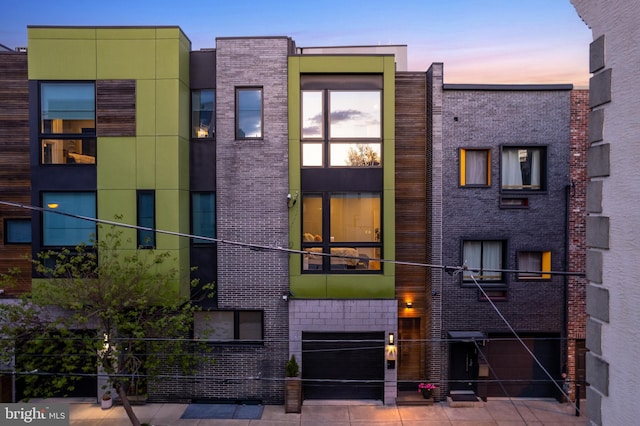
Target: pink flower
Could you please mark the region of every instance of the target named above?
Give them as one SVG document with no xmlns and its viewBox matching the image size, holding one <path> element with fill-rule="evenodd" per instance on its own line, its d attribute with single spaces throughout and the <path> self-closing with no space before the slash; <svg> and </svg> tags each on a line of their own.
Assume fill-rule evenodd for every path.
<svg viewBox="0 0 640 426">
<path fill-rule="evenodd" d="M 436 386 L 434 384 L 428 383 L 419 383 L 418 388 L 418 392 L 422 392 L 424 390 L 431 391 L 435 390 Z"/>
</svg>

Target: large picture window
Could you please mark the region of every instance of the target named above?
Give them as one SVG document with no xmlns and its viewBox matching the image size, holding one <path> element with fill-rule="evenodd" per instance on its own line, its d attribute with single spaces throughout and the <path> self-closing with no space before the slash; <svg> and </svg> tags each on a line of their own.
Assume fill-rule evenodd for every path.
<svg viewBox="0 0 640 426">
<path fill-rule="evenodd" d="M 192 193 L 191 212 L 192 210 L 192 234 L 194 235 L 212 238 L 215 238 L 215 196 L 213 192 L 203 192 L 199 193 Z M 213 241 L 203 239 L 193 238 L 193 244 L 213 244 Z"/>
<path fill-rule="evenodd" d="M 504 257 L 504 241 L 498 240 L 478 240 L 474 241 L 463 241 L 463 262 L 469 268 L 463 272 L 463 281 L 468 282 L 473 282 L 473 278 L 481 283 L 500 283 L 503 279 L 503 273 L 499 270 L 503 269 Z"/>
<path fill-rule="evenodd" d="M 47 211 L 43 212 L 43 230 L 42 234 L 43 246 L 66 247 L 74 247 L 83 243 L 90 244 L 96 233 L 96 222 L 75 217 L 73 216 L 82 216 L 90 218 L 96 218 L 96 197 L 95 192 L 44 192 L 42 196 L 43 204 L 46 208 L 58 211 L 63 214 Z"/>
<path fill-rule="evenodd" d="M 379 193 L 357 192 L 344 192 L 342 193 L 316 194 L 307 194 L 303 196 L 303 239 L 302 244 L 303 250 L 319 254 L 308 254 L 303 256 L 303 271 L 352 271 L 356 272 L 380 270 L 381 244 L 381 199 Z"/>
<path fill-rule="evenodd" d="M 539 147 L 503 147 L 502 152 L 501 175 L 502 182 L 501 185 L 502 190 L 514 190 L 537 191 L 545 190 L 546 166 L 546 149 Z"/>
<path fill-rule="evenodd" d="M 215 90 L 211 89 L 204 89 L 200 90 L 192 90 L 192 138 L 202 139 L 203 138 L 210 139 L 215 137 Z"/>
<path fill-rule="evenodd" d="M 301 115 L 302 163 L 303 167 L 322 167 L 326 165 L 333 167 L 380 167 L 382 160 L 382 90 L 337 90 L 326 89 L 322 90 L 301 90 Z"/>
<path fill-rule="evenodd" d="M 96 160 L 95 100 L 95 82 L 41 82 L 40 87 L 40 121 L 39 132 L 42 164 L 94 164 Z"/>
<path fill-rule="evenodd" d="M 236 88 L 236 139 L 259 139 L 263 137 L 263 101 L 262 97 L 263 93 L 262 88 Z"/>
</svg>

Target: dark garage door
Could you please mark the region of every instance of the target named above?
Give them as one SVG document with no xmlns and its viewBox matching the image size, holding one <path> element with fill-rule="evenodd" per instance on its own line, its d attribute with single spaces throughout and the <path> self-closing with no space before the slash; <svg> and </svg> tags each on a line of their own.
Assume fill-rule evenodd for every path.
<svg viewBox="0 0 640 426">
<path fill-rule="evenodd" d="M 304 399 L 373 399 L 382 400 L 384 392 L 384 371 L 385 356 L 384 347 L 385 343 L 384 332 L 335 333 L 302 332 L 302 365 L 303 395 Z"/>
<path fill-rule="evenodd" d="M 500 380 L 504 389 L 496 382 L 489 383 L 487 393 L 491 397 L 557 397 L 558 393 L 557 388 L 528 352 L 523 348 L 522 344 L 512 336 L 497 336 L 491 335 L 490 339 L 485 348 L 481 348 L 488 356 L 489 363 L 494 372 L 490 374 L 490 380 Z M 527 347 L 536 357 L 553 378 L 558 379 L 560 375 L 560 340 L 557 335 L 520 336 Z"/>
</svg>

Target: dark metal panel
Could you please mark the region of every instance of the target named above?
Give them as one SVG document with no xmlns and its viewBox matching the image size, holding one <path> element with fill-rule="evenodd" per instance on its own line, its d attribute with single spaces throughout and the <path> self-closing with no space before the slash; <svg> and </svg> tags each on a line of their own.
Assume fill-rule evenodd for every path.
<svg viewBox="0 0 640 426">
<path fill-rule="evenodd" d="M 384 332 L 366 332 L 336 333 L 302 332 L 302 366 L 303 392 L 305 399 L 371 399 L 382 400 L 384 396 L 384 366 L 385 356 L 384 352 L 385 336 Z"/>
<path fill-rule="evenodd" d="M 341 168 L 319 169 L 301 169 L 301 185 L 302 191 L 335 191 L 348 192 L 360 191 L 381 192 L 383 185 L 383 172 L 381 168 Z"/>
<path fill-rule="evenodd" d="M 190 87 L 192 90 L 197 89 L 211 89 L 216 88 L 216 50 L 201 50 L 190 52 Z"/>
<path fill-rule="evenodd" d="M 215 140 L 209 139 L 204 139 L 200 140 L 191 140 L 190 145 L 190 187 L 191 191 L 215 191 L 216 187 L 216 144 Z"/>
</svg>

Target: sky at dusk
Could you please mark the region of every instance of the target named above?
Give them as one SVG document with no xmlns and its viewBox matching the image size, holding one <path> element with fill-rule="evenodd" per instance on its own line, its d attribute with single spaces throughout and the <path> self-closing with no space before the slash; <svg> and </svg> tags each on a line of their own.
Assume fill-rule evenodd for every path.
<svg viewBox="0 0 640 426">
<path fill-rule="evenodd" d="M 324 46 L 406 44 L 408 48 L 408 68 L 412 71 L 426 71 L 432 62 L 444 62 L 444 83 L 573 83 L 576 88 L 588 87 L 588 55 L 591 32 L 579 17 L 569 0 L 326 0 L 322 1 L 256 0 L 171 0 L 108 0 L 0 0 L 0 43 L 11 48 L 27 45 L 27 25 L 77 26 L 132 26 L 179 25 L 192 43 L 193 50 L 215 46 L 215 37 L 246 36 L 289 36 L 301 47 Z"/>
</svg>

